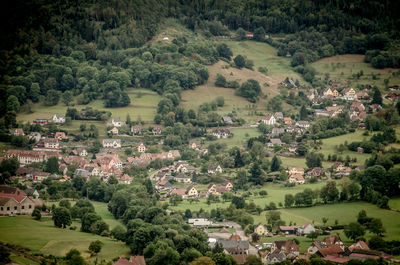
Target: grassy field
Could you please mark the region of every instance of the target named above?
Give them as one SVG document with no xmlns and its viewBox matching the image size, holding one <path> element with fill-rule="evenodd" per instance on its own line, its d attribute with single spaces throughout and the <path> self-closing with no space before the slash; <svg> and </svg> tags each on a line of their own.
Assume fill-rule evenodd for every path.
<svg viewBox="0 0 400 265">
<path fill-rule="evenodd" d="M 125 225 L 114 218 L 114 216 L 108 211 L 107 207 L 107 203 L 105 203 L 92 201 L 90 202 L 94 205 L 96 213 L 101 216 L 106 223 L 110 226 L 110 231 L 118 225 L 125 227 Z"/>
<path fill-rule="evenodd" d="M 229 148 L 236 146 L 241 147 L 239 146 L 244 146 L 247 142 L 249 138 L 256 137 L 260 135 L 261 133 L 256 129 L 258 128 L 231 128 L 230 131 L 235 135 L 231 138 L 219 139 L 215 141 L 211 141 L 208 143 L 213 143 L 217 142 L 223 144 L 221 143 L 225 143 L 228 147 Z"/>
<path fill-rule="evenodd" d="M 231 67 L 226 63 L 221 61 L 213 65 L 208 67 L 210 75 L 208 82 L 202 86 L 198 86 L 195 90 L 187 90 L 182 92 L 182 101 L 181 105 L 187 109 L 191 108 L 196 109 L 203 103 L 210 102 L 219 96 L 225 97 L 225 106 L 218 110 L 218 114 L 226 114 L 233 110 L 237 111 L 239 117 L 249 120 L 254 120 L 258 117 L 253 114 L 253 110 L 264 113 L 268 112 L 266 107 L 270 99 L 279 94 L 278 84 L 288 76 L 304 82 L 300 75 L 293 71 L 290 65 L 290 58 L 278 57 L 276 49 L 266 43 L 262 43 L 250 41 L 224 41 L 233 51 L 234 56 L 240 54 L 246 56 L 254 62 L 254 71 L 247 69 L 238 69 L 235 67 Z M 251 78 L 257 80 L 262 88 L 263 94 L 267 95 L 266 99 L 261 98 L 258 103 L 252 104 L 244 98 L 235 95 L 235 89 L 216 87 L 214 84 L 217 72 L 224 75 L 229 82 L 235 80 L 241 83 Z M 268 74 L 266 75 L 256 71 L 260 65 L 268 68 Z M 281 103 L 285 110 L 293 110 L 293 106 L 289 106 L 285 103 Z M 270 86 L 263 86 L 266 82 Z"/>
<path fill-rule="evenodd" d="M 43 217 L 41 221 L 37 221 L 29 216 L 19 216 L 15 217 L 0 217 L 0 241 L 23 246 L 29 248 L 33 251 L 58 256 L 64 256 L 71 248 L 75 248 L 79 250 L 85 258 L 89 258 L 90 254 L 87 249 L 90 243 L 96 240 L 102 241 L 104 245 L 98 257 L 101 259 L 110 260 L 121 255 L 129 253 L 128 247 L 122 242 L 115 241 L 109 238 L 95 235 L 88 233 L 79 232 L 79 224 L 75 222 L 72 224 L 78 227 L 76 231 L 65 229 L 56 228 L 53 223 L 50 217 Z"/>
<path fill-rule="evenodd" d="M 20 264 L 38 265 L 39 265 L 39 263 L 30 259 L 28 259 L 22 256 L 17 255 L 13 253 L 10 256 L 10 258 L 13 263 Z"/>
<path fill-rule="evenodd" d="M 157 105 L 161 98 L 156 92 L 143 89 L 128 89 L 127 92 L 131 100 L 130 106 L 118 108 L 105 108 L 102 100 L 95 100 L 87 105 L 78 105 L 72 106 L 79 110 L 88 106 L 101 110 L 112 112 L 112 117 L 119 117 L 124 121 L 128 112 L 133 122 L 139 118 L 143 121 L 152 123 L 157 109 Z M 41 103 L 33 104 L 32 109 L 33 113 L 20 113 L 17 118 L 18 121 L 27 122 L 32 122 L 36 118 L 41 117 L 50 119 L 56 113 L 65 113 L 68 107 L 64 104 L 60 102 L 60 103 L 54 106 L 46 106 Z M 78 126 L 81 122 L 77 122 Z"/>
<path fill-rule="evenodd" d="M 376 85 L 381 88 L 384 87 L 384 80 L 389 78 L 389 85 L 396 85 L 400 83 L 400 76 L 394 77 L 392 75 L 393 72 L 398 71 L 397 69 L 388 68 L 382 69 L 374 69 L 371 65 L 364 62 L 364 55 L 350 55 L 339 55 L 322 59 L 311 64 L 318 71 L 317 77 L 325 77 L 325 74 L 329 74 L 330 79 L 337 81 L 344 81 L 350 86 L 355 86 L 358 84 L 365 84 Z M 363 71 L 363 75 L 358 79 L 353 79 L 351 75 L 356 74 L 361 71 Z M 377 77 L 375 80 L 372 76 L 373 72 Z"/>
<path fill-rule="evenodd" d="M 400 211 L 400 197 L 398 198 L 394 198 L 390 199 L 389 203 L 389 207 L 394 210 Z"/>
</svg>

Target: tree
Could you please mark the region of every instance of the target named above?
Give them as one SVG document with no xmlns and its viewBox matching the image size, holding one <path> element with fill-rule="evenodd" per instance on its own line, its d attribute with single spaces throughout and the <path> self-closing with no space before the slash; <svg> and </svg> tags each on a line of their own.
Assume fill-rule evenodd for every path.
<svg viewBox="0 0 400 265">
<path fill-rule="evenodd" d="M 300 110 L 299 116 L 300 118 L 300 120 L 306 120 L 308 117 L 308 112 L 305 106 L 303 105 Z"/>
<path fill-rule="evenodd" d="M 59 172 L 59 168 L 58 157 L 51 157 L 47 160 L 46 165 L 46 171 L 50 173 L 57 173 Z"/>
<path fill-rule="evenodd" d="M 63 207 L 58 207 L 53 211 L 53 215 L 52 218 L 56 227 L 62 228 L 66 228 L 67 225 L 68 227 L 72 223 L 70 211 L 67 208 Z"/>
<path fill-rule="evenodd" d="M 10 254 L 10 253 L 6 247 L 2 245 L 0 245 L 0 263 L 1 265 L 5 264 L 4 265 L 9 263 L 10 261 L 11 263 Z"/>
<path fill-rule="evenodd" d="M 252 166 L 249 173 L 250 173 L 249 181 L 253 183 L 255 185 L 262 185 L 263 181 L 262 172 L 260 166 L 258 162 L 254 162 Z"/>
<path fill-rule="evenodd" d="M 154 193 L 154 189 L 152 184 L 150 180 L 151 179 L 146 179 L 145 184 L 146 190 L 149 195 L 152 195 Z"/>
<path fill-rule="evenodd" d="M 131 126 L 131 122 L 132 124 L 131 119 L 129 112 L 126 116 L 126 124 L 129 126 Z"/>
<path fill-rule="evenodd" d="M 275 210 L 271 210 L 266 213 L 266 217 L 267 223 L 274 227 L 278 226 L 278 225 L 281 221 L 281 212 Z"/>
<path fill-rule="evenodd" d="M 111 230 L 111 236 L 118 240 L 123 241 L 125 240 L 126 231 L 125 230 L 121 225 L 117 225 L 116 227 Z"/>
<path fill-rule="evenodd" d="M 50 106 L 52 106 L 57 105 L 60 99 L 61 92 L 53 89 L 52 89 L 47 92 L 45 100 L 45 105 Z"/>
<path fill-rule="evenodd" d="M 32 217 L 36 218 L 34 219 L 36 220 L 40 220 L 41 218 L 41 212 L 39 208 L 37 207 L 35 207 L 34 211 L 32 213 Z"/>
<path fill-rule="evenodd" d="M 281 162 L 280 161 L 277 157 L 276 155 L 275 155 L 272 160 L 271 163 L 271 170 L 272 172 L 277 171 L 281 170 L 280 169 Z"/>
<path fill-rule="evenodd" d="M 233 196 L 232 199 L 232 204 L 238 209 L 243 209 L 245 206 L 245 199 L 243 197 Z"/>
<path fill-rule="evenodd" d="M 354 222 L 346 226 L 345 225 L 344 232 L 346 236 L 354 241 L 356 241 L 359 237 L 364 236 L 365 232 L 365 230 L 363 226 L 358 223 L 354 223 Z"/>
<path fill-rule="evenodd" d="M 4 184 L 8 181 L 10 177 L 15 175 L 16 171 L 19 167 L 20 164 L 19 163 L 18 159 L 15 157 L 11 158 L 5 159 L 4 160 L 0 162 L 0 172 L 2 172 L 2 174 L 0 174 L 0 184 Z"/>
<path fill-rule="evenodd" d="M 285 207 L 289 207 L 293 206 L 293 205 L 295 201 L 294 196 L 291 194 L 286 194 L 285 197 L 285 203 L 284 201 Z"/>
<path fill-rule="evenodd" d="M 230 60 L 232 55 L 233 55 L 232 51 L 231 50 L 228 46 L 227 44 L 223 43 L 217 45 L 217 51 L 220 57 L 226 58 L 226 59 Z"/>
<path fill-rule="evenodd" d="M 373 98 L 371 102 L 371 104 L 377 104 L 382 105 L 382 97 L 381 93 L 379 89 L 375 87 L 374 89 Z"/>
<path fill-rule="evenodd" d="M 307 238 L 309 238 L 313 240 L 317 238 L 319 235 L 319 233 L 315 231 L 311 232 L 307 235 Z"/>
<path fill-rule="evenodd" d="M 329 202 L 333 202 L 339 199 L 339 191 L 336 186 L 336 182 L 332 181 L 330 181 L 321 189 L 320 193 L 320 197 L 325 203 Z"/>
<path fill-rule="evenodd" d="M 239 69 L 244 67 L 246 62 L 245 58 L 241 55 L 240 54 L 238 55 L 234 58 L 234 62 L 235 64 Z"/>
<path fill-rule="evenodd" d="M 20 108 L 20 104 L 17 97 L 13 95 L 11 95 L 7 98 L 6 105 L 7 111 L 10 111 L 19 112 Z"/>
<path fill-rule="evenodd" d="M 300 156 L 305 156 L 307 154 L 308 150 L 307 146 L 303 144 L 300 144 L 296 150 L 297 154 Z"/>
<path fill-rule="evenodd" d="M 191 265 L 216 265 L 216 264 L 210 257 L 202 256 L 204 257 L 200 257 L 196 259 L 189 263 Z"/>
<path fill-rule="evenodd" d="M 308 168 L 321 167 L 322 167 L 322 156 L 323 155 L 312 152 L 313 153 L 308 153 L 306 156 L 306 164 Z"/>
<path fill-rule="evenodd" d="M 373 218 L 367 225 L 369 230 L 373 233 L 377 235 L 382 236 L 383 233 L 385 233 L 385 228 L 383 226 L 381 219 L 375 218 Z"/>
<path fill-rule="evenodd" d="M 324 217 L 323 216 L 322 221 L 324 225 L 325 227 L 328 220 L 328 218 Z"/>
<path fill-rule="evenodd" d="M 59 204 L 60 207 L 64 207 L 68 209 L 72 208 L 71 207 L 71 204 L 69 200 L 64 199 L 60 201 Z"/>
<path fill-rule="evenodd" d="M 96 255 L 97 254 L 101 251 L 103 244 L 101 241 L 97 240 L 92 242 L 91 242 L 88 249 L 91 253 L 92 255 Z"/>
<path fill-rule="evenodd" d="M 190 219 L 188 218 L 192 218 L 192 213 L 190 209 L 186 209 L 185 212 L 185 218 Z"/>
<path fill-rule="evenodd" d="M 81 231 L 84 232 L 90 232 L 90 227 L 95 223 L 100 220 L 101 220 L 101 217 L 95 213 L 91 212 L 90 212 L 83 215 L 81 221 Z"/>
<path fill-rule="evenodd" d="M 244 29 L 240 27 L 240 28 L 237 29 L 236 33 L 238 40 L 244 40 L 246 37 L 246 33 Z"/>
<path fill-rule="evenodd" d="M 80 252 L 76 249 L 71 249 L 66 255 L 65 259 L 67 264 L 68 265 L 82 265 L 86 264 L 83 258 L 80 254 Z"/>
<path fill-rule="evenodd" d="M 265 31 L 263 27 L 260 27 L 256 29 L 255 28 L 253 36 L 255 40 L 260 41 L 264 40 L 265 38 Z"/>
<path fill-rule="evenodd" d="M 67 106 L 69 106 L 73 101 L 73 95 L 71 91 L 65 91 L 62 96 L 62 102 Z"/>
</svg>

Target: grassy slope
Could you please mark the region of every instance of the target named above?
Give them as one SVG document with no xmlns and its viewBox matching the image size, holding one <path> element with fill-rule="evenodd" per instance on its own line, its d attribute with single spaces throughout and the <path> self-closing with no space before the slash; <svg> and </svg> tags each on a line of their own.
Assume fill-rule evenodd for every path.
<svg viewBox="0 0 400 265">
<path fill-rule="evenodd" d="M 108 238 L 87 233 L 79 232 L 79 224 L 75 222 L 73 225 L 78 226 L 76 231 L 65 229 L 56 228 L 53 223 L 50 217 L 44 217 L 41 221 L 37 221 L 28 216 L 18 216 L 13 218 L 7 217 L 0 217 L 0 240 L 6 242 L 27 247 L 36 252 L 40 252 L 46 254 L 51 254 L 57 256 L 65 255 L 71 248 L 76 248 L 87 258 L 90 256 L 87 250 L 89 245 L 92 241 L 99 240 L 104 243 L 102 250 L 99 254 L 99 258 L 109 260 L 129 252 L 128 248 L 124 243 L 115 241 Z"/>
<path fill-rule="evenodd" d="M 359 55 L 350 54 L 346 55 L 339 55 L 322 59 L 311 64 L 316 69 L 318 73 L 317 77 L 325 77 L 325 73 L 329 73 L 330 79 L 337 81 L 348 81 L 350 86 L 354 86 L 358 84 L 365 84 L 376 85 L 379 87 L 384 87 L 384 79 L 391 77 L 390 78 L 389 85 L 395 85 L 400 83 L 400 76 L 393 77 L 391 73 L 397 71 L 397 69 L 388 68 L 384 69 L 374 69 L 371 65 L 364 62 L 364 55 Z M 364 75 L 359 79 L 351 79 L 351 76 L 361 71 L 362 70 Z M 373 80 L 372 73 L 377 74 L 378 78 L 377 80 Z"/>
</svg>

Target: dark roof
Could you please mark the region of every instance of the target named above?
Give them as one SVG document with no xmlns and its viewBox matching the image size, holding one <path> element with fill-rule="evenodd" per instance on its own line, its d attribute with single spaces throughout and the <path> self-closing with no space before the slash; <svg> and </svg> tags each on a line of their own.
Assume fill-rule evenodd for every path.
<svg viewBox="0 0 400 265">
<path fill-rule="evenodd" d="M 0 198 L 0 206 L 4 206 L 10 199 L 11 201 L 11 198 L 1 197 Z"/>
<path fill-rule="evenodd" d="M 218 240 L 218 243 L 221 243 L 223 247 L 223 248 L 227 249 L 231 249 L 235 248 L 236 249 L 241 249 L 245 250 L 249 249 L 249 243 L 248 241 L 238 240 L 225 240 L 221 239 L 223 240 Z"/>
</svg>

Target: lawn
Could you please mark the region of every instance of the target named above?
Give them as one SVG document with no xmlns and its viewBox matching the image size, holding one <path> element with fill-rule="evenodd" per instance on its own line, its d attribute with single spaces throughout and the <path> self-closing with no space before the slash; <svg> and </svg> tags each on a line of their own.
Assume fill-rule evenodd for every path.
<svg viewBox="0 0 400 265">
<path fill-rule="evenodd" d="M 158 103 L 161 98 L 156 92 L 144 89 L 131 89 L 126 90 L 131 100 L 130 105 L 126 107 L 114 108 L 105 108 L 103 104 L 103 100 L 95 100 L 86 105 L 75 105 L 73 107 L 79 110 L 88 106 L 101 110 L 112 112 L 112 117 L 119 117 L 124 120 L 128 113 L 133 121 L 135 121 L 139 118 L 143 121 L 152 123 L 156 112 Z M 17 121 L 30 122 L 39 117 L 51 119 L 54 113 L 66 113 L 68 106 L 60 102 L 60 103 L 54 106 L 46 106 L 41 103 L 33 104 L 32 109 L 33 113 L 20 113 L 17 118 Z"/>
<path fill-rule="evenodd" d="M 384 87 L 384 80 L 389 78 L 389 85 L 396 85 L 400 83 L 400 76 L 395 77 L 391 74 L 399 69 L 392 69 L 394 68 L 376 69 L 369 64 L 364 62 L 364 55 L 357 55 L 354 54 L 350 55 L 337 55 L 319 60 L 311 64 L 317 71 L 319 73 L 315 76 L 319 78 L 321 77 L 325 78 L 325 74 L 329 74 L 329 78 L 335 81 L 341 81 L 343 80 L 347 82 L 348 86 L 355 86 L 358 84 L 365 84 L 376 85 L 381 88 Z M 360 72 L 363 71 L 363 75 L 358 79 L 353 79 L 352 75 Z M 373 72 L 376 76 L 376 80 L 372 77 Z"/>
<path fill-rule="evenodd" d="M 225 143 L 227 146 L 229 148 L 237 146 L 238 147 L 246 145 L 249 138 L 256 137 L 260 135 L 261 134 L 258 130 L 257 128 L 231 128 L 230 130 L 233 135 L 233 137 L 231 138 L 219 139 L 215 141 L 210 141 L 209 144 L 217 142 L 221 144 Z"/>
<path fill-rule="evenodd" d="M 104 221 L 110 226 L 110 231 L 118 225 L 125 227 L 125 225 L 114 218 L 114 216 L 109 212 L 107 207 L 107 203 L 91 201 L 92 204 L 94 205 L 96 213 L 101 216 Z"/>
<path fill-rule="evenodd" d="M 71 248 L 75 248 L 79 250 L 86 259 L 91 255 L 87 250 L 90 243 L 96 240 L 102 241 L 104 245 L 98 257 L 109 261 L 118 256 L 129 253 L 129 249 L 123 242 L 119 242 L 106 237 L 99 236 L 88 233 L 79 232 L 79 223 L 74 222 L 73 225 L 78 226 L 76 231 L 65 229 L 56 228 L 53 223 L 50 217 L 43 217 L 41 221 L 37 221 L 29 216 L 19 216 L 15 217 L 0 217 L 0 241 L 23 246 L 29 248 L 33 251 L 58 256 L 64 256 Z"/>
<path fill-rule="evenodd" d="M 394 198 L 390 199 L 389 203 L 389 207 L 394 210 L 399 211 L 400 211 L 400 197 L 396 198 Z"/>
</svg>

